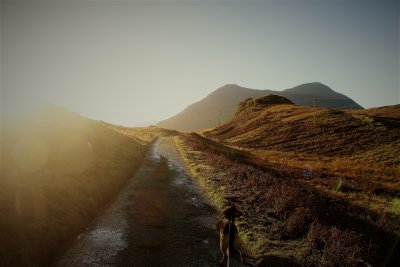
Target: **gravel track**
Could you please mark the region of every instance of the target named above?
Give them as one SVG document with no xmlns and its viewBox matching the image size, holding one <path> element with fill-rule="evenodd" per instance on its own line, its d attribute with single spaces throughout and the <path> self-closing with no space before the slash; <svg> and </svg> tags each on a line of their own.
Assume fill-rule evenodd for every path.
<svg viewBox="0 0 400 267">
<path fill-rule="evenodd" d="M 72 266 L 216 266 L 220 255 L 218 247 L 218 239 L 215 227 L 218 215 L 216 210 L 203 195 L 198 186 L 192 179 L 187 170 L 173 143 L 172 137 L 163 137 L 156 140 L 149 149 L 141 167 L 120 193 L 113 204 L 102 214 L 98 217 L 93 225 L 84 233 L 79 236 L 76 241 L 54 265 L 59 267 Z"/>
</svg>

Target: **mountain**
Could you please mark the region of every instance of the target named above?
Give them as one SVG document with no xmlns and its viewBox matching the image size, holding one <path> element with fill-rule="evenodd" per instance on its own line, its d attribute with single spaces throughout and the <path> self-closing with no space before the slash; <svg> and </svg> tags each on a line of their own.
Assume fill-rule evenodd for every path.
<svg viewBox="0 0 400 267">
<path fill-rule="evenodd" d="M 250 98 L 256 98 L 272 94 L 282 96 L 287 98 L 296 104 L 312 106 L 315 104 L 317 106 L 338 109 L 348 108 L 359 109 L 363 108 L 351 99 L 344 95 L 336 92 L 327 86 L 318 82 L 314 82 L 300 85 L 283 91 L 264 90 L 260 90 L 245 88 L 235 84 L 228 84 L 219 88 L 210 94 L 205 98 L 187 107 L 183 111 L 172 117 L 158 123 L 157 126 L 182 131 L 193 131 L 215 127 L 228 121 L 235 114 L 238 104 L 245 99 Z"/>
</svg>

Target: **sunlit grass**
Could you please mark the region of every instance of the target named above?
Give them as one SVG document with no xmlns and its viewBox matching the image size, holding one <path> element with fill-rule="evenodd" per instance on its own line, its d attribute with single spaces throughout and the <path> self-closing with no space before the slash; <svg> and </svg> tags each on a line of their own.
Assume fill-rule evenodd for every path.
<svg viewBox="0 0 400 267">
<path fill-rule="evenodd" d="M 226 206 L 226 201 L 224 198 L 223 189 L 220 185 L 208 177 L 207 173 L 212 172 L 212 167 L 202 162 L 200 159 L 202 152 L 193 150 L 182 142 L 178 136 L 174 136 L 174 141 L 178 151 L 184 160 L 192 176 L 196 178 L 197 183 L 201 186 L 214 205 L 221 210 Z"/>
<path fill-rule="evenodd" d="M 202 133 L 206 137 L 252 155 L 260 160 L 259 164 L 288 172 L 288 176 L 326 192 L 336 193 L 341 198 L 381 213 L 389 213 L 392 200 L 400 193 L 400 157 L 398 151 L 400 144 L 400 133 L 396 126 L 387 126 L 368 114 L 368 110 L 364 112 L 339 111 L 322 108 L 307 107 L 296 105 L 273 105 L 258 109 L 249 108 L 236 115 L 231 121 L 221 127 Z M 376 110 L 382 115 L 395 116 L 399 111 L 399 106 Z"/>
</svg>

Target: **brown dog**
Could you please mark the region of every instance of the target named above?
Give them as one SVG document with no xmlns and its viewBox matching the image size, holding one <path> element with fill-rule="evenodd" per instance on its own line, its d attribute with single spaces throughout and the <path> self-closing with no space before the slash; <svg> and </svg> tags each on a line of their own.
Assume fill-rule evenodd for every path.
<svg viewBox="0 0 400 267">
<path fill-rule="evenodd" d="M 222 218 L 218 221 L 217 226 L 217 230 L 219 234 L 220 242 L 220 249 L 223 255 L 222 259 L 219 263 L 221 266 L 224 262 L 225 258 L 227 258 L 227 264 L 229 267 L 230 259 L 230 253 L 233 249 L 238 251 L 240 255 L 241 261 L 243 264 L 243 260 L 241 250 L 241 245 L 239 239 L 238 231 L 235 225 L 235 218 L 241 217 L 242 213 L 232 204 L 222 212 Z"/>
</svg>

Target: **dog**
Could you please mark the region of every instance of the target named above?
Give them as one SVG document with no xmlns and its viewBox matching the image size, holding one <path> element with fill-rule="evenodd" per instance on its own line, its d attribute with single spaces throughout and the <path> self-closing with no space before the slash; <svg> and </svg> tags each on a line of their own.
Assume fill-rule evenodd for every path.
<svg viewBox="0 0 400 267">
<path fill-rule="evenodd" d="M 232 203 L 231 206 L 227 207 L 222 213 L 221 219 L 217 223 L 216 227 L 219 234 L 220 242 L 220 249 L 222 253 L 222 258 L 219 264 L 222 265 L 227 257 L 227 264 L 229 267 L 230 259 L 230 254 L 233 250 L 237 250 L 239 252 L 241 261 L 243 264 L 243 260 L 241 250 L 241 246 L 239 238 L 238 231 L 235 225 L 235 219 L 241 216 L 242 214 Z"/>
</svg>

